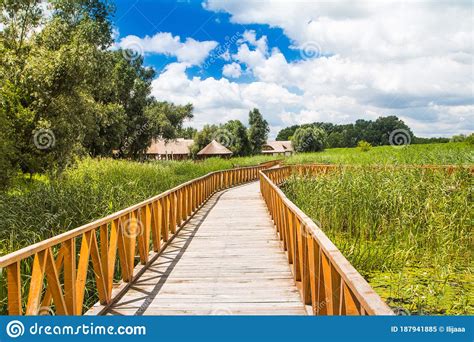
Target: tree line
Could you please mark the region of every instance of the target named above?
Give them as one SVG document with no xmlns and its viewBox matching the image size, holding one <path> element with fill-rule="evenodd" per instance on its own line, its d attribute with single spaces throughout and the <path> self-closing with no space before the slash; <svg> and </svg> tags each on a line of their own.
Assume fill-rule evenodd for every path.
<svg viewBox="0 0 474 342">
<path fill-rule="evenodd" d="M 0 102 L 0 185 L 6 185 L 9 179 L 21 171 L 27 173 L 61 171 L 79 155 L 110 156 L 114 153 L 127 158 L 138 158 L 143 155 L 153 137 L 175 138 L 181 129 L 184 120 L 192 118 L 193 108 L 191 104 L 180 106 L 158 100 L 151 96 L 151 82 L 156 72 L 152 68 L 144 66 L 142 57 L 130 50 L 113 49 L 112 18 L 115 9 L 108 1 L 94 0 L 48 0 L 48 16 L 40 0 L 2 0 L 0 4 Z"/>
<path fill-rule="evenodd" d="M 425 138 L 415 137 L 410 128 L 400 119 L 396 116 L 387 116 L 385 117 L 380 117 L 374 121 L 360 119 L 352 124 L 336 124 L 321 122 L 299 125 L 294 125 L 280 130 L 275 140 L 281 141 L 292 140 L 296 150 L 303 151 L 315 151 L 320 150 L 325 147 L 331 148 L 346 147 L 356 147 L 360 141 L 365 141 L 373 146 L 390 145 L 398 142 L 390 140 L 395 139 L 392 132 L 398 132 L 403 135 L 404 141 L 413 144 L 443 142 L 449 142 L 450 138 Z"/>
</svg>

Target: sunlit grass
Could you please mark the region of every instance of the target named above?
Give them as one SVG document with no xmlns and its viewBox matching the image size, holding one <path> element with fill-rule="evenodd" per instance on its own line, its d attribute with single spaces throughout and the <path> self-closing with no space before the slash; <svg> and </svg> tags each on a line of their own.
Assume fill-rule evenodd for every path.
<svg viewBox="0 0 474 342">
<path fill-rule="evenodd" d="M 473 288 L 474 278 L 472 259 L 472 215 L 473 211 L 472 196 L 472 177 L 466 169 L 449 174 L 437 171 L 404 170 L 394 171 L 390 169 L 377 171 L 363 168 L 348 169 L 312 178 L 290 178 L 283 188 L 290 199 L 315 221 L 320 223 L 323 230 L 337 246 L 343 254 L 392 307 L 401 307 L 415 314 L 474 314 Z"/>
<path fill-rule="evenodd" d="M 363 151 L 358 148 L 340 148 L 328 149 L 322 152 L 314 153 L 300 153 L 288 158 L 286 162 L 291 164 L 300 163 L 321 163 L 344 164 L 367 165 L 373 164 L 392 165 L 417 164 L 417 165 L 426 164 L 446 165 L 449 164 L 474 164 L 474 147 L 466 143 L 446 143 L 444 144 L 410 145 L 400 148 L 389 146 L 372 147 L 369 151 Z"/>
</svg>

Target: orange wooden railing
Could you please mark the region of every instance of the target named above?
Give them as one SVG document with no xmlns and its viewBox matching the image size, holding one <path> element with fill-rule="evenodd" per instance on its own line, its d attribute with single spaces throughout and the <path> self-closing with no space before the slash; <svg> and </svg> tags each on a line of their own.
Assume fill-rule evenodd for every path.
<svg viewBox="0 0 474 342">
<path fill-rule="evenodd" d="M 291 267 L 294 279 L 300 292 L 303 303 L 311 306 L 313 315 L 393 315 L 393 311 L 384 302 L 316 224 L 285 196 L 278 186 L 294 172 L 303 173 L 325 173 L 337 167 L 333 165 L 300 165 L 296 166 L 287 166 L 266 170 L 260 172 L 260 185 L 262 195 L 267 205 Z"/>
<path fill-rule="evenodd" d="M 292 269 L 294 278 L 298 286 L 304 303 L 312 306 L 312 313 L 316 315 L 393 315 L 392 311 L 383 301 L 317 225 L 286 197 L 278 186 L 294 174 L 302 176 L 315 176 L 344 169 L 351 169 L 364 168 L 393 170 L 398 169 L 420 169 L 424 171 L 440 171 L 450 173 L 457 169 L 464 168 L 474 174 L 474 167 L 470 166 L 438 165 L 363 166 L 324 164 L 296 164 L 260 171 L 260 182 L 261 192 L 266 202 Z"/>
<path fill-rule="evenodd" d="M 274 165 L 279 161 L 271 161 L 256 166 L 213 172 L 185 183 L 152 198 L 93 222 L 1 257 L 0 268 L 7 268 L 8 314 L 13 315 L 35 315 L 45 308 L 51 312 L 62 315 L 81 315 L 84 311 L 84 300 L 88 276 L 95 277 L 95 285 L 93 290 L 98 296 L 101 305 L 108 305 L 114 301 L 113 287 L 116 263 L 120 265 L 119 273 L 123 282 L 131 284 L 140 274 L 135 266 L 139 264 L 148 265 L 153 262 L 169 241 L 192 215 L 217 191 L 246 182 L 258 179 L 259 171 Z M 22 274 L 22 270 L 31 270 L 29 274 Z"/>
</svg>

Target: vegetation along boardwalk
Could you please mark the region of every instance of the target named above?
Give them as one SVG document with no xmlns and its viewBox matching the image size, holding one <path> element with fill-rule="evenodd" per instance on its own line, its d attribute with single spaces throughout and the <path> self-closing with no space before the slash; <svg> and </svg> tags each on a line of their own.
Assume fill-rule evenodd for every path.
<svg viewBox="0 0 474 342">
<path fill-rule="evenodd" d="M 300 167 L 274 167 L 278 160 L 254 166 L 213 172 L 185 183 L 126 209 L 0 258 L 0 267 L 7 268 L 8 314 L 35 314 L 53 313 L 67 315 L 147 315 L 188 314 L 301 315 L 305 314 L 326 315 L 389 315 L 393 313 L 314 222 L 285 197 L 278 185 L 294 171 L 300 171 Z M 311 170 L 327 172 L 328 166 L 314 166 Z M 89 309 L 96 297 L 98 302 Z"/>
<path fill-rule="evenodd" d="M 305 311 L 285 257 L 264 202 L 260 194 L 257 181 L 252 183 L 229 189 L 214 195 L 177 235 L 164 252 L 145 272 L 122 298 L 108 310 L 106 314 L 133 315 L 193 314 L 206 315 L 212 314 L 275 315 L 303 315 Z"/>
</svg>

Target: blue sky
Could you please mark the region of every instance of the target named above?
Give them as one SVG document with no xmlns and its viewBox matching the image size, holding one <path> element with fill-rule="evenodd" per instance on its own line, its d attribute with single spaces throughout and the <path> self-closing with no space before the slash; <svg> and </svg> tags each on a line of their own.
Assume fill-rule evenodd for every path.
<svg viewBox="0 0 474 342">
<path fill-rule="evenodd" d="M 231 119 L 239 119 L 246 123 L 248 111 L 257 106 L 270 123 L 272 137 L 284 126 L 317 121 L 340 123 L 352 122 L 359 118 L 375 119 L 379 116 L 394 114 L 402 117 L 419 136 L 446 136 L 473 131 L 473 46 L 472 5 L 468 2 L 386 2 L 382 3 L 337 1 L 333 2 L 298 1 L 226 1 L 218 0 L 196 1 L 131 1 L 117 0 L 114 21 L 117 30 L 116 45 L 131 49 L 144 56 L 146 64 L 156 68 L 157 76 L 153 83 L 153 95 L 160 99 L 182 104 L 192 102 L 195 108 L 195 118 L 188 124 L 198 128 L 207 123 L 221 123 Z"/>
</svg>

